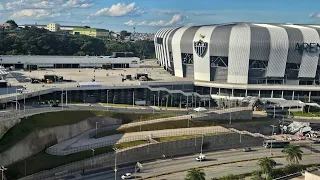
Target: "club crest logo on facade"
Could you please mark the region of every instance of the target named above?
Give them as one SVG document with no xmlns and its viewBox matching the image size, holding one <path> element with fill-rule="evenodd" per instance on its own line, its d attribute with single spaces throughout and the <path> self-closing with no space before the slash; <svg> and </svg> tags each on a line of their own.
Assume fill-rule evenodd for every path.
<svg viewBox="0 0 320 180">
<path fill-rule="evenodd" d="M 199 41 L 194 42 L 194 48 L 196 52 L 199 57 L 204 57 L 207 51 L 208 45 L 208 43 L 203 41 L 202 39 L 206 38 L 205 37 L 205 36 L 201 34 L 199 35 L 200 39 Z"/>
</svg>

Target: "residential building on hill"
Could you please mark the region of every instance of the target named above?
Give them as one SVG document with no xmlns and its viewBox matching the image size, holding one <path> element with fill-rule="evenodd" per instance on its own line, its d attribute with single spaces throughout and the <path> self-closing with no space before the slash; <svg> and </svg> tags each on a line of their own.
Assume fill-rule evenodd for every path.
<svg viewBox="0 0 320 180">
<path fill-rule="evenodd" d="M 51 23 L 47 25 L 46 28 L 48 30 L 52 32 L 56 32 L 60 30 L 60 24 L 55 23 Z"/>
</svg>

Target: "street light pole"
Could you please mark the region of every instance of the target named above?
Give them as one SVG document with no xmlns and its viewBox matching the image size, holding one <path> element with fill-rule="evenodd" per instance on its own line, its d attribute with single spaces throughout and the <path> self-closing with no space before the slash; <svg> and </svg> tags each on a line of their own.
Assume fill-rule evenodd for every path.
<svg viewBox="0 0 320 180">
<path fill-rule="evenodd" d="M 275 104 L 273 107 L 273 117 L 275 120 Z"/>
<path fill-rule="evenodd" d="M 94 156 L 94 154 L 95 150 L 93 149 L 91 149 L 93 153 L 93 158 Z"/>
<path fill-rule="evenodd" d="M 24 115 L 25 113 L 25 93 L 23 93 L 24 97 Z"/>
<path fill-rule="evenodd" d="M 140 133 L 142 129 L 141 122 L 142 116 L 140 116 Z"/>
<path fill-rule="evenodd" d="M 96 138 L 97 138 L 97 134 L 98 122 L 96 122 L 95 137 Z"/>
<path fill-rule="evenodd" d="M 155 112 L 155 93 L 154 95 L 154 100 L 153 111 L 153 115 Z"/>
<path fill-rule="evenodd" d="M 115 176 L 115 180 L 117 179 L 117 151 L 118 149 L 117 148 L 113 148 L 113 149 L 115 152 L 115 164 L 114 168 Z"/>
<path fill-rule="evenodd" d="M 132 104 L 134 108 L 134 102 L 135 104 L 134 100 L 135 102 L 134 91 L 133 89 L 133 104 Z"/>
<path fill-rule="evenodd" d="M 1 175 L 1 180 L 4 180 L 4 171 L 8 169 L 3 166 L 0 167 Z"/>
<path fill-rule="evenodd" d="M 108 110 L 108 94 L 109 90 L 107 90 L 107 112 Z"/>
<path fill-rule="evenodd" d="M 25 178 L 27 176 L 27 172 L 26 174 L 27 170 L 27 162 L 24 162 L 25 166 L 25 170 L 24 168 L 25 172 Z"/>
<path fill-rule="evenodd" d="M 271 143 L 270 150 L 270 154 L 272 157 L 272 144 L 273 138 L 272 137 L 274 133 L 274 129 L 276 126 L 275 125 L 271 125 L 272 129 Z"/>
</svg>

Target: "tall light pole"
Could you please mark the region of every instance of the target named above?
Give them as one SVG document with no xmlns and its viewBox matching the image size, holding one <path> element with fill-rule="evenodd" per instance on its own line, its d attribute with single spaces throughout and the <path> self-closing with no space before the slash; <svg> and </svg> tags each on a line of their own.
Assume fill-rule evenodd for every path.
<svg viewBox="0 0 320 180">
<path fill-rule="evenodd" d="M 16 110 L 18 110 L 18 91 L 21 91 L 22 93 L 23 89 L 21 87 L 20 89 L 16 89 L 16 94 L 15 98 L 16 102 Z"/>
<path fill-rule="evenodd" d="M 153 115 L 155 112 L 155 93 L 154 95 L 154 100 L 153 111 Z"/>
<path fill-rule="evenodd" d="M 231 111 L 231 99 L 229 99 L 229 122 L 230 126 L 232 122 Z"/>
<path fill-rule="evenodd" d="M 107 112 L 108 110 L 108 94 L 109 90 L 107 90 Z"/>
<path fill-rule="evenodd" d="M 142 116 L 140 116 L 140 133 L 142 129 L 141 122 Z"/>
<path fill-rule="evenodd" d="M 25 113 L 25 93 L 23 93 L 24 97 L 24 115 Z"/>
<path fill-rule="evenodd" d="M 134 108 L 134 106 L 135 101 L 134 103 L 135 99 L 134 89 L 133 92 L 133 103 L 132 104 Z"/>
<path fill-rule="evenodd" d="M 188 96 L 187 94 L 187 97 L 186 108 L 188 112 Z"/>
<path fill-rule="evenodd" d="M 25 176 L 26 178 L 27 174 L 27 162 L 24 162 L 25 168 L 24 166 Z"/>
<path fill-rule="evenodd" d="M 275 117 L 275 104 L 273 107 L 273 117 L 275 120 L 276 115 Z"/>
<path fill-rule="evenodd" d="M 117 153 L 118 149 L 117 148 L 113 148 L 113 149 L 115 152 L 115 164 L 114 168 L 115 176 L 115 180 L 117 179 Z"/>
<path fill-rule="evenodd" d="M 201 139 L 202 137 L 201 144 L 201 148 L 200 157 L 199 157 L 201 163 L 201 159 L 202 157 L 201 156 L 203 156 L 202 151 L 203 153 L 203 144 L 204 138 L 204 134 L 202 134 L 202 135 Z"/>
<path fill-rule="evenodd" d="M 270 151 L 270 155 L 272 155 L 272 144 L 273 138 L 272 137 L 274 133 L 274 129 L 276 126 L 275 125 L 271 125 L 272 129 L 271 142 Z"/>
<path fill-rule="evenodd" d="M 63 98 L 64 92 L 63 94 L 63 90 L 62 88 L 61 99 L 61 104 L 62 106 L 61 107 L 63 111 Z"/>
<path fill-rule="evenodd" d="M 1 180 L 4 180 L 4 171 L 8 169 L 3 166 L 0 166 L 1 176 Z"/>
<path fill-rule="evenodd" d="M 96 122 L 95 137 L 96 139 L 97 137 L 97 132 L 98 126 L 98 122 Z"/>
<path fill-rule="evenodd" d="M 65 94 L 66 96 L 65 101 L 66 107 L 68 103 L 68 97 L 67 88 L 66 86 L 66 90 Z"/>
<path fill-rule="evenodd" d="M 95 150 L 93 149 L 91 149 L 93 154 L 93 158 L 94 156 L 94 154 Z"/>
</svg>

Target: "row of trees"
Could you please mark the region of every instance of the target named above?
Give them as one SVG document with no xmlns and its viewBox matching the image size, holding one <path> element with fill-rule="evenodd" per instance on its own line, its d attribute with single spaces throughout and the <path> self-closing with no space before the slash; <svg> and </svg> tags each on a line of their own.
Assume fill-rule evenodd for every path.
<svg viewBox="0 0 320 180">
<path fill-rule="evenodd" d="M 77 55 L 81 56 L 88 55 L 92 56 L 99 55 L 111 55 L 112 52 L 123 52 L 123 51 L 135 53 L 138 57 L 143 57 L 150 58 L 154 57 L 154 43 L 150 41 L 121 42 L 113 40 L 107 39 L 99 39 L 87 36 L 76 36 L 58 35 L 55 33 L 50 32 L 44 29 L 40 29 L 33 27 L 27 29 L 23 29 L 19 31 L 0 31 L 0 54 L 9 55 L 29 55 L 27 54 L 36 55 Z"/>
<path fill-rule="evenodd" d="M 294 173 L 300 170 L 299 163 L 299 162 L 302 158 L 302 153 L 303 153 L 299 146 L 291 145 L 290 145 L 285 148 L 283 152 L 285 156 L 288 163 L 289 163 L 285 168 L 281 169 L 282 171 L 281 173 L 279 169 L 274 169 L 276 163 L 272 158 L 268 157 L 263 158 L 258 161 L 257 166 L 260 168 L 254 172 L 253 175 L 252 180 L 272 180 L 273 178 L 288 174 Z M 187 174 L 187 176 L 184 180 L 205 180 L 205 178 L 206 174 L 204 173 L 203 169 L 190 169 Z M 236 176 L 231 174 L 220 178 L 218 179 L 220 180 L 237 180 L 240 178 Z M 213 178 L 212 180 L 219 180 L 214 178 Z"/>
</svg>

